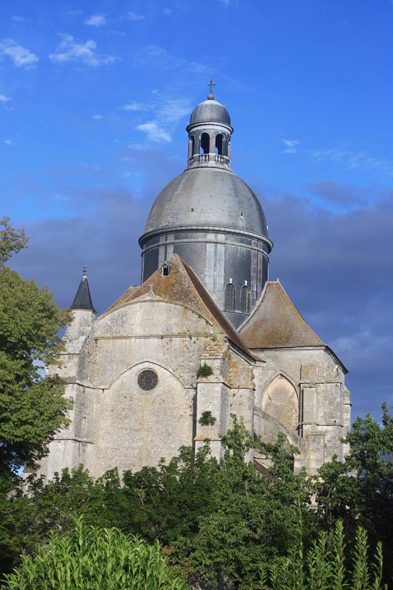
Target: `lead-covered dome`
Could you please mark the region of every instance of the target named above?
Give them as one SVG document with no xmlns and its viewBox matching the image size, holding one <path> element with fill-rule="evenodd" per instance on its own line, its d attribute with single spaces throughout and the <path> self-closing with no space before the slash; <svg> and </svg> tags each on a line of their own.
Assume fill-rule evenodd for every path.
<svg viewBox="0 0 393 590">
<path fill-rule="evenodd" d="M 211 99 L 209 99 L 197 105 L 193 111 L 190 118 L 190 125 L 207 122 L 216 122 L 225 124 L 230 126 L 231 124 L 230 118 L 229 114 L 227 110 L 223 105 L 216 101 Z"/>
<path fill-rule="evenodd" d="M 268 237 L 268 231 L 265 216 L 259 201 L 248 185 L 230 170 L 200 167 L 187 169 L 168 184 L 158 196 L 151 210 L 146 224 L 145 233 L 162 228 L 187 227 L 217 227 L 235 229 L 258 234 L 262 236 Z"/>
</svg>

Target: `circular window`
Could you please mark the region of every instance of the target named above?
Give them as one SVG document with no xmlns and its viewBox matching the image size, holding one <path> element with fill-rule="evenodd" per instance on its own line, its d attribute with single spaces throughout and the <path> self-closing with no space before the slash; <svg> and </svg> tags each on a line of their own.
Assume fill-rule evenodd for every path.
<svg viewBox="0 0 393 590">
<path fill-rule="evenodd" d="M 149 391 L 155 388 L 158 382 L 158 376 L 154 371 L 150 370 L 143 370 L 138 376 L 138 384 L 141 389 L 145 391 Z"/>
</svg>

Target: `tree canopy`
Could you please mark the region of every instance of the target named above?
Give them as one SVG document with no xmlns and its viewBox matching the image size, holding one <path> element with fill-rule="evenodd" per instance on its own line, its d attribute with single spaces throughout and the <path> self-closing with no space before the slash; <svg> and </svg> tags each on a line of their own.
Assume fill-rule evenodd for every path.
<svg viewBox="0 0 393 590">
<path fill-rule="evenodd" d="M 42 375 L 44 366 L 57 364 L 64 345 L 58 335 L 59 328 L 66 326 L 70 321 L 68 312 L 60 309 L 55 303 L 47 287 L 38 287 L 35 282 L 25 280 L 4 264 L 13 254 L 18 252 L 26 245 L 27 239 L 23 230 L 15 230 L 10 227 L 8 218 L 3 218 L 1 224 L 4 228 L 0 233 L 0 475 L 6 477 L 16 473 L 23 464 L 30 466 L 46 452 L 47 444 L 53 437 L 56 431 L 68 424 L 67 412 L 72 403 L 64 397 L 65 384 L 58 376 Z"/>
</svg>

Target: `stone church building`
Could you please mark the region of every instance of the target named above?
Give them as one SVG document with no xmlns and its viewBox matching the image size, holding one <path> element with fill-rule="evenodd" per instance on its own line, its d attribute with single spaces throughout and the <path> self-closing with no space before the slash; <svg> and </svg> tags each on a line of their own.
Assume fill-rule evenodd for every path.
<svg viewBox="0 0 393 590">
<path fill-rule="evenodd" d="M 141 286 L 129 288 L 104 314 L 96 317 L 85 272 L 72 306 L 73 320 L 65 334 L 66 349 L 60 374 L 67 382 L 66 394 L 74 399 L 71 426 L 58 434 L 50 446 L 50 453 L 41 463 L 40 472 L 50 478 L 64 467 L 75 468 L 81 463 L 96 477 L 116 466 L 121 471 L 157 465 L 162 456 L 168 462 L 182 445 L 200 447 L 205 439 L 210 439 L 212 454 L 218 458 L 221 454 L 220 436 L 231 427 L 231 413 L 242 417 L 247 428 L 266 442 L 275 442 L 279 430 L 301 451 L 293 460 L 296 472 L 304 465 L 310 475 L 335 454 L 342 460 L 346 450 L 340 442 L 350 427 L 350 397 L 344 382 L 347 370 L 331 349 L 321 341 L 301 316 L 279 281 L 269 281 L 269 256 L 273 247 L 262 207 L 252 190 L 231 170 L 231 145 L 233 129 L 228 111 L 209 92 L 208 99 L 194 108 L 188 127 L 188 157 L 186 170 L 165 187 L 152 206 L 140 244 L 142 251 Z M 207 411 L 215 424 L 205 424 L 201 418 Z M 265 456 L 254 454 L 253 460 L 266 465 Z M 203 377 L 198 369 L 206 364 L 211 370 Z"/>
</svg>

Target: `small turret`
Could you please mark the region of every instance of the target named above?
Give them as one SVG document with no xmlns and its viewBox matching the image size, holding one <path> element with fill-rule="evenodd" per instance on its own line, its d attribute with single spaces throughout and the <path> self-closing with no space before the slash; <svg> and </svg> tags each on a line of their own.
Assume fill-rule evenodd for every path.
<svg viewBox="0 0 393 590">
<path fill-rule="evenodd" d="M 196 106 L 191 115 L 190 122 L 187 128 L 189 136 L 188 168 L 199 166 L 212 167 L 230 168 L 231 162 L 230 147 L 233 130 L 227 109 L 221 104 L 215 100 L 215 96 L 212 92 L 212 86 L 216 84 L 211 80 L 209 84 L 210 88 L 210 92 L 207 97 L 207 100 Z"/>
<path fill-rule="evenodd" d="M 86 266 L 84 266 L 83 276 L 81 281 L 77 292 L 73 302 L 69 309 L 76 310 L 87 310 L 91 311 L 95 314 L 97 313 L 93 305 L 90 292 L 87 276 Z"/>
</svg>

